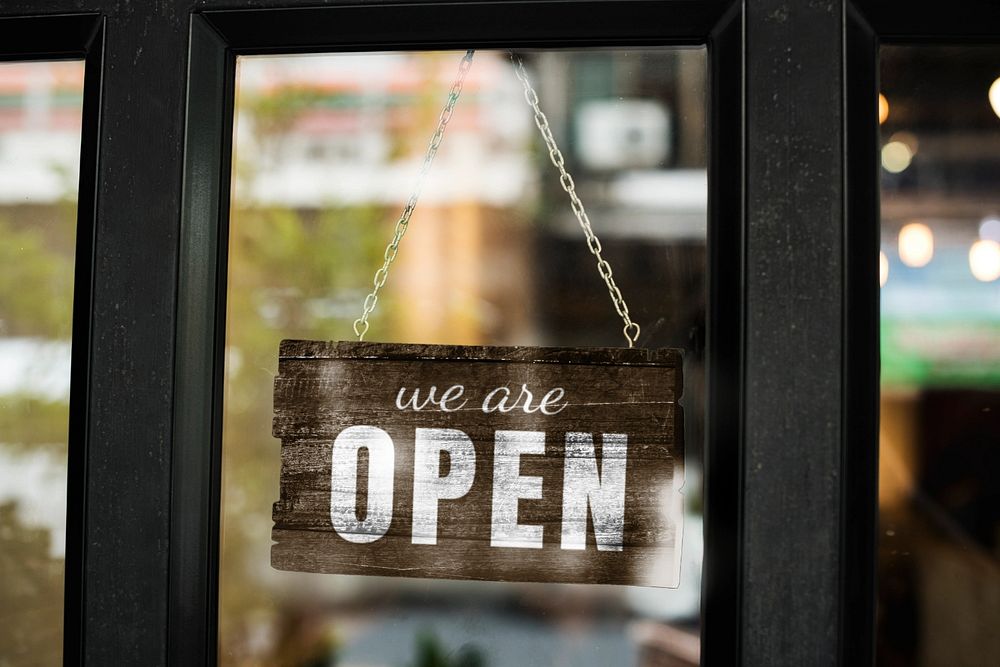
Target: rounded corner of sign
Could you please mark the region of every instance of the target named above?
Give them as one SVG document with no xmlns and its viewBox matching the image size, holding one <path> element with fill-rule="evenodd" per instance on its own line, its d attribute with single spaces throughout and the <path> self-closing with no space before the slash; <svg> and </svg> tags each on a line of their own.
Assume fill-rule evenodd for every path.
<svg viewBox="0 0 1000 667">
<path fill-rule="evenodd" d="M 679 548 L 668 555 L 662 556 L 658 566 L 649 571 L 645 578 L 639 580 L 638 585 L 649 588 L 670 589 L 676 589 L 680 587 L 680 565 Z"/>
</svg>

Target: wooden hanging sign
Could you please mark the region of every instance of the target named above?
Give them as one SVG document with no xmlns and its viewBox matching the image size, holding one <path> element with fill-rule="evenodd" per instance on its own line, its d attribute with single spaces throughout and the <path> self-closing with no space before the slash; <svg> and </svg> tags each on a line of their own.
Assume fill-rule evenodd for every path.
<svg viewBox="0 0 1000 667">
<path fill-rule="evenodd" d="M 676 587 L 681 547 L 683 468 L 680 353 L 676 350 L 469 347 L 285 340 L 280 345 L 279 375 L 275 380 L 273 434 L 281 440 L 280 499 L 273 505 L 272 562 L 274 568 L 293 571 L 506 581 L 601 583 Z"/>
</svg>

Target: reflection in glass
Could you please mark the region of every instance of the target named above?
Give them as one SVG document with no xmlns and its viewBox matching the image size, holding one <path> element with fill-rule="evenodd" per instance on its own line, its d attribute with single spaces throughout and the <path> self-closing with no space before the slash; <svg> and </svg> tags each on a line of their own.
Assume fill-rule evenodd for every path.
<svg viewBox="0 0 1000 667">
<path fill-rule="evenodd" d="M 880 519 L 878 625 L 878 664 L 934 667 L 993 666 L 1000 664 L 1000 293 L 1000 251 L 995 250 L 996 221 L 1000 209 L 1000 119 L 990 106 L 991 87 L 1000 72 L 1000 48 L 888 47 L 882 50 L 882 91 L 892 107 L 881 129 L 884 142 L 905 142 L 912 156 L 906 165 L 885 165 L 883 148 L 881 253 L 886 260 L 881 295 L 881 406 L 879 492 Z"/>
<path fill-rule="evenodd" d="M 633 316 L 643 327 L 642 347 L 674 346 L 686 349 L 687 504 L 682 582 L 678 590 L 446 581 L 285 573 L 269 568 L 271 505 L 278 497 L 279 443 L 271 437 L 271 393 L 282 338 L 349 339 L 391 231 L 411 189 L 462 53 L 398 53 L 240 59 L 229 268 L 220 583 L 219 654 L 222 665 L 630 665 L 669 658 L 697 665 L 701 557 L 700 470 L 703 417 L 706 204 L 704 50 L 655 50 L 524 53 L 526 66 Z M 622 328 L 535 127 L 506 53 L 479 51 L 377 308 L 366 340 L 459 344 L 620 346 Z"/>
<path fill-rule="evenodd" d="M 77 181 L 80 143 L 83 63 L 74 62 L 0 63 L 0 664 L 12 667 L 62 664 L 63 590 L 65 543 L 68 405 Z"/>
</svg>

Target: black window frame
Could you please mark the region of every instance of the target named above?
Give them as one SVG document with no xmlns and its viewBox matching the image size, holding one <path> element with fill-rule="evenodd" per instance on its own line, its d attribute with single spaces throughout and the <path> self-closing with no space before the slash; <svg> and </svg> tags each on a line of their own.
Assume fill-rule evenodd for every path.
<svg viewBox="0 0 1000 667">
<path fill-rule="evenodd" d="M 527 47 L 695 43 L 709 46 L 710 132 L 708 372 L 702 654 L 705 665 L 870 664 L 873 660 L 878 394 L 878 128 L 876 114 L 878 50 L 880 43 L 997 43 L 1000 7 L 985 0 L 955 0 L 945 9 L 897 0 L 844 0 L 828 3 L 790 3 L 780 0 L 533 0 L 404 3 L 324 0 L 180 0 L 158 3 L 94 0 L 6 0 L 0 8 L 0 60 L 84 58 L 86 62 L 71 374 L 65 664 L 215 665 L 222 365 L 233 81 L 236 54 L 403 48 Z"/>
<path fill-rule="evenodd" d="M 221 448 L 222 371 L 224 346 L 229 177 L 231 166 L 235 59 L 240 55 L 418 49 L 429 50 L 504 47 L 526 48 L 687 45 L 708 47 L 712 86 L 723 95 L 739 97 L 738 14 L 725 2 L 623 0 L 569 3 L 547 0 L 487 2 L 351 5 L 319 8 L 203 11 L 192 18 L 185 182 L 209 183 L 192 174 L 222 174 L 210 189 L 187 189 L 182 226 L 178 313 L 178 373 L 175 386 L 175 452 L 173 515 L 184 519 L 176 524 L 172 545 L 183 539 L 190 547 L 171 552 L 172 579 L 209 599 L 204 609 L 195 609 L 184 600 L 172 599 L 171 628 L 177 638 L 202 637 L 210 655 L 201 654 L 198 642 L 169 641 L 176 665 L 215 659 L 216 636 Z M 736 518 L 731 485 L 718 482 L 737 477 L 734 434 L 709 423 L 705 459 L 719 499 L 706 489 L 706 531 L 705 591 L 703 615 L 717 631 L 702 646 L 721 664 L 734 662 L 735 610 L 731 604 L 735 566 L 732 547 Z M 718 110 L 710 130 L 710 191 L 720 191 L 720 179 L 736 185 L 740 166 L 718 157 L 739 149 L 737 106 Z M 716 223 L 709 223 L 710 267 L 738 263 L 740 209 L 734 200 L 710 196 L 710 220 L 728 222 L 725 234 Z M 736 327 L 711 324 L 708 330 L 709 375 L 726 366 L 712 360 L 736 357 Z M 737 303 L 736 274 L 711 273 L 723 277 L 710 281 L 710 304 Z M 720 391 L 710 394 L 708 411 L 727 414 L 718 424 L 735 424 L 736 395 Z M 710 307 L 712 317 L 733 318 L 735 309 Z M 207 383 L 203 368 L 217 369 L 211 384 Z M 207 441 L 215 443 L 209 451 L 199 445 Z"/>
<path fill-rule="evenodd" d="M 879 542 L 878 528 L 879 410 L 880 393 L 879 362 L 879 307 L 876 256 L 880 246 L 880 136 L 876 102 L 879 89 L 881 46 L 902 44 L 915 45 L 949 44 L 962 45 L 1000 44 L 1000 5 L 984 0 L 959 0 L 943 8 L 931 3 L 910 3 L 903 0 L 847 0 L 846 62 L 847 156 L 848 251 L 855 253 L 847 258 L 845 313 L 857 323 L 852 326 L 855 368 L 844 374 L 848 390 L 862 385 L 863 391 L 846 392 L 847 430 L 844 451 L 845 490 L 841 522 L 845 555 L 843 567 L 845 579 L 854 575 L 858 585 L 845 587 L 841 616 L 841 664 L 874 664 L 877 598 L 875 561 Z M 848 634 L 852 625 L 865 634 L 863 642 L 853 641 Z M 874 439 L 868 443 L 853 437 L 858 432 L 871 434 Z"/>
</svg>

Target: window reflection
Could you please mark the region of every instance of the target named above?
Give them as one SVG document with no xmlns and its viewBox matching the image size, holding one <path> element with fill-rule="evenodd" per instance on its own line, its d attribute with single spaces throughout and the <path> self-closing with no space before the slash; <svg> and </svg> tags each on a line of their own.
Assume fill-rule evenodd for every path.
<svg viewBox="0 0 1000 667">
<path fill-rule="evenodd" d="M 1000 48 L 893 47 L 882 50 L 882 92 L 888 108 L 882 127 L 882 270 L 881 333 L 882 377 L 879 490 L 880 524 L 879 564 L 878 659 L 879 665 L 971 666 L 1000 664 L 1000 458 L 1000 248 L 994 246 L 1000 233 L 1000 118 L 993 106 L 993 83 L 1000 74 Z"/>
<path fill-rule="evenodd" d="M 65 546 L 68 409 L 77 180 L 80 145 L 83 63 L 74 62 L 0 63 L 0 620 L 0 664 L 14 666 L 62 664 L 63 586 Z"/>
<path fill-rule="evenodd" d="M 681 585 L 678 590 L 378 578 L 286 573 L 269 568 L 271 505 L 278 497 L 279 445 L 270 435 L 272 382 L 281 338 L 348 339 L 399 212 L 408 196 L 462 53 L 347 54 L 239 60 L 233 203 L 230 231 L 219 655 L 223 665 L 576 665 L 697 664 L 701 558 L 700 467 L 703 440 L 706 204 L 705 57 L 703 49 L 523 53 L 525 64 L 632 315 L 644 328 L 640 346 L 685 348 L 686 520 Z M 505 53 L 479 51 L 370 325 L 366 340 L 459 344 L 614 346 L 625 344 L 619 321 L 545 150 Z"/>
</svg>

